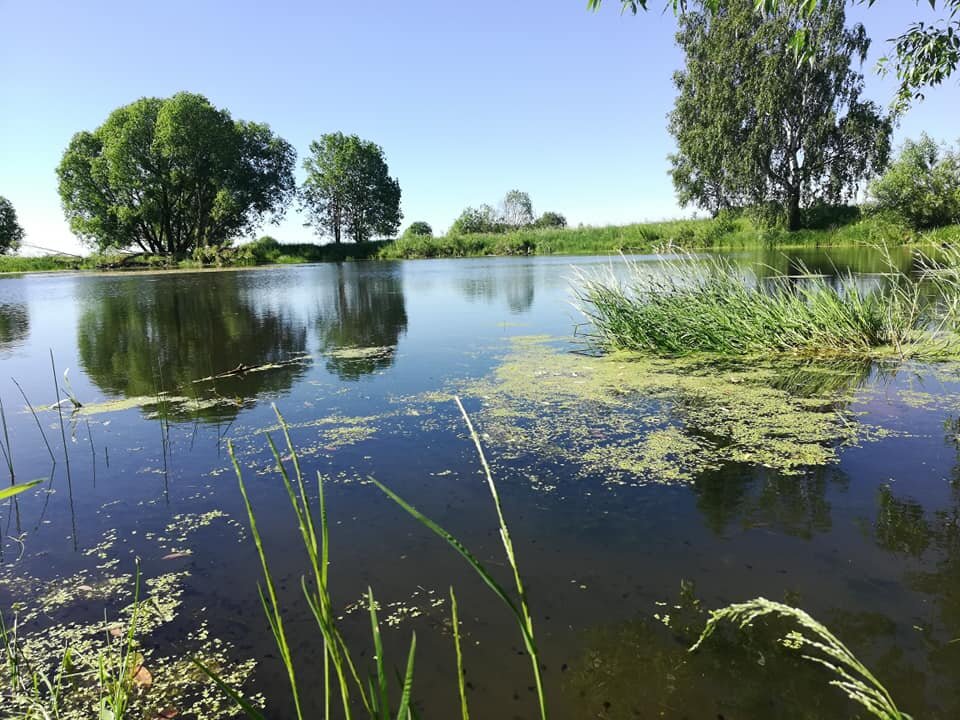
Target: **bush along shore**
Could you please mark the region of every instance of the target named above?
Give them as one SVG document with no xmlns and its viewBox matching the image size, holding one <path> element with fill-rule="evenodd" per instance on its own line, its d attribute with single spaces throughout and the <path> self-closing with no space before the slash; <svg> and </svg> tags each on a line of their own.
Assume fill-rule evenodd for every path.
<svg viewBox="0 0 960 720">
<path fill-rule="evenodd" d="M 813 228 L 791 232 L 777 228 L 766 228 L 744 216 L 681 220 L 598 227 L 517 229 L 496 233 L 450 234 L 438 237 L 408 234 L 397 239 L 337 244 L 284 244 L 269 236 L 237 246 L 200 248 L 183 258 L 138 253 L 77 255 L 58 254 L 36 257 L 0 256 L 0 272 L 24 272 L 77 270 L 121 270 L 251 266 L 379 259 L 383 260 L 496 256 L 642 254 L 708 249 L 731 250 L 770 247 L 783 249 L 875 245 L 903 245 L 936 246 L 960 243 L 960 224 L 921 231 L 879 216 L 861 218 L 855 213 L 832 223 L 830 218 L 814 224 Z"/>
</svg>

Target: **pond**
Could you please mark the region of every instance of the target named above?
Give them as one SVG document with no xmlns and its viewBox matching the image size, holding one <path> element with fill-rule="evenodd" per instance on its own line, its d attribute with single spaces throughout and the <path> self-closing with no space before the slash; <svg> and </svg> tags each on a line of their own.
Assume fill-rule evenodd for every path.
<svg viewBox="0 0 960 720">
<path fill-rule="evenodd" d="M 449 546 L 416 522 L 368 481 L 377 478 L 458 537 L 505 585 L 511 582 L 487 485 L 453 395 L 462 396 L 491 460 L 532 607 L 552 718 L 803 718 L 860 716 L 820 669 L 798 661 L 769 637 L 719 637 L 694 655 L 686 653 L 711 608 L 759 596 L 800 606 L 830 627 L 880 678 L 903 709 L 918 718 L 956 718 L 960 711 L 960 371 L 955 365 L 754 362 L 722 365 L 595 357 L 587 351 L 570 287 L 577 272 L 615 267 L 619 259 L 552 257 L 353 263 L 153 274 L 32 275 L 0 278 L 0 387 L 12 469 L 18 481 L 44 478 L 41 487 L 0 508 L 3 535 L 0 608 L 18 607 L 24 636 L 68 623 L 96 623 L 131 601 L 136 558 L 140 559 L 143 593 L 157 597 L 156 617 L 142 643 L 177 672 L 179 659 L 204 647 L 250 691 L 271 697 L 269 717 L 291 717 L 284 676 L 258 596 L 259 564 L 226 443 L 233 443 L 272 566 L 311 716 L 319 716 L 322 642 L 299 587 L 308 567 L 295 519 L 266 440 L 282 441 L 272 403 L 283 413 L 307 478 L 322 474 L 331 526 L 331 592 L 344 635 L 365 672 L 373 654 L 363 596 L 369 585 L 378 599 L 389 665 L 402 671 L 411 631 L 418 633 L 415 699 L 423 717 L 450 718 L 459 713 L 448 591 L 457 588 L 470 710 L 475 717 L 532 718 L 538 714 L 528 660 L 511 616 Z M 868 249 L 785 253 L 769 250 L 731 256 L 760 273 L 879 273 L 884 262 Z M 180 687 L 182 709 L 196 689 Z M 216 701 L 198 704 L 215 715 Z"/>
</svg>

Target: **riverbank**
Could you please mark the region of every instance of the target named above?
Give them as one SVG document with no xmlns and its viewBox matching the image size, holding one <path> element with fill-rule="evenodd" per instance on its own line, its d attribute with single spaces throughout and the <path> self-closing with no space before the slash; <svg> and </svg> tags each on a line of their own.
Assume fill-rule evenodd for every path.
<svg viewBox="0 0 960 720">
<path fill-rule="evenodd" d="M 960 243 L 960 224 L 923 232 L 917 232 L 874 216 L 835 225 L 821 223 L 822 227 L 791 232 L 781 229 L 762 228 L 746 217 L 653 222 L 616 226 L 518 230 L 496 234 L 449 235 L 436 237 L 403 236 L 393 240 L 373 241 L 361 244 L 285 244 L 267 236 L 240 246 L 211 251 L 183 259 L 135 254 L 50 255 L 37 257 L 0 256 L 0 273 L 92 270 L 197 269 L 205 267 L 238 267 L 277 264 L 295 264 L 375 259 L 389 260 L 404 259 L 536 255 L 587 255 L 659 253 L 675 250 L 744 250 L 758 248 L 792 249 L 876 245 L 938 245 Z"/>
<path fill-rule="evenodd" d="M 878 218 L 866 218 L 847 223 L 797 231 L 761 227 L 745 217 L 654 222 L 618 226 L 520 230 L 499 234 L 450 235 L 439 237 L 402 237 L 384 245 L 378 254 L 379 259 L 402 259 L 499 255 L 589 255 L 627 253 L 652 253 L 676 250 L 724 249 L 729 250 L 775 247 L 786 249 L 872 245 L 942 244 L 960 242 L 960 226 L 955 225 L 921 233 Z"/>
</svg>

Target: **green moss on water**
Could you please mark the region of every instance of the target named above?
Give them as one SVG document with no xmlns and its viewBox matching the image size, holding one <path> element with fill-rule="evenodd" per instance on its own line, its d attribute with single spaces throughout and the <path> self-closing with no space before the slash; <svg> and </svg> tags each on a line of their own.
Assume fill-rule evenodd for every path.
<svg viewBox="0 0 960 720">
<path fill-rule="evenodd" d="M 700 472 L 732 462 L 742 462 L 791 473 L 837 461 L 837 448 L 871 438 L 872 430 L 858 422 L 846 406 L 865 374 L 831 367 L 812 375 L 829 381 L 798 386 L 800 373 L 810 365 L 796 361 L 716 364 L 699 359 L 661 359 L 621 353 L 600 358 L 557 348 L 549 337 L 514 337 L 503 361 L 488 378 L 471 384 L 466 393 L 482 400 L 481 428 L 489 440 L 514 457 L 530 453 L 571 462 L 586 472 L 601 475 L 613 483 L 680 482 L 694 478 Z"/>
</svg>

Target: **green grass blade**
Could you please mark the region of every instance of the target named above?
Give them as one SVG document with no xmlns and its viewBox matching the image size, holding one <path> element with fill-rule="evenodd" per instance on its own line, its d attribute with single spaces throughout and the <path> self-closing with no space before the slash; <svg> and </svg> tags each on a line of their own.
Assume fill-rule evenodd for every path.
<svg viewBox="0 0 960 720">
<path fill-rule="evenodd" d="M 458 685 L 461 709 L 461 716 L 462 720 L 469 720 L 469 716 L 468 705 L 466 696 L 465 675 L 462 654 L 457 601 L 452 585 L 450 591 L 454 642 L 456 654 L 456 665 L 458 680 Z"/>
<path fill-rule="evenodd" d="M 195 665 L 208 677 L 217 685 L 220 690 L 234 701 L 242 710 L 246 716 L 252 720 L 266 720 L 266 717 L 246 699 L 226 683 L 215 671 L 208 667 L 196 657 L 191 657 L 190 660 Z"/>
<path fill-rule="evenodd" d="M 42 480 L 34 480 L 29 482 L 11 486 L 9 487 L 0 489 L 0 501 L 15 496 L 36 486 L 43 482 Z"/>
<path fill-rule="evenodd" d="M 397 720 L 410 720 L 410 703 L 413 683 L 416 645 L 416 635 L 415 631 L 412 635 L 405 675 L 403 681 L 401 699 L 397 715 Z"/>
<path fill-rule="evenodd" d="M 373 636 L 377 676 L 377 693 L 378 701 L 377 705 L 379 718 L 389 719 L 388 687 L 384 661 L 382 640 L 376 610 L 376 606 L 372 589 L 368 587 L 367 594 L 372 636 Z"/>
</svg>

